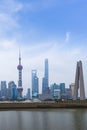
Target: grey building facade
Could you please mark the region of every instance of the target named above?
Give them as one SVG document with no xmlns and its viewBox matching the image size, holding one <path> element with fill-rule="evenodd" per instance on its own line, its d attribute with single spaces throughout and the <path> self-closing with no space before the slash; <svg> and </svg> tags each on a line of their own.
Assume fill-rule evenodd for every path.
<svg viewBox="0 0 87 130">
<path fill-rule="evenodd" d="M 85 94 L 84 83 L 83 70 L 82 65 L 82 61 L 78 61 L 77 64 L 76 70 L 75 83 L 74 94 L 74 98 L 72 99 L 77 100 L 78 98 L 78 89 L 80 89 L 80 100 L 85 100 Z"/>
<path fill-rule="evenodd" d="M 45 59 L 45 69 L 44 76 L 42 80 L 42 94 L 48 94 L 49 92 L 49 72 L 48 63 L 48 59 Z"/>
</svg>

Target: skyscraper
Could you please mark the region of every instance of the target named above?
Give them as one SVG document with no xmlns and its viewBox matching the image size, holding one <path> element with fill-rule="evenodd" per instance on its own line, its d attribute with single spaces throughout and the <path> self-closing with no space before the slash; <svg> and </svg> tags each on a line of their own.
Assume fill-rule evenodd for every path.
<svg viewBox="0 0 87 130">
<path fill-rule="evenodd" d="M 6 81 L 1 81 L 1 96 L 2 98 L 6 98 L 7 96 L 7 88 Z"/>
<path fill-rule="evenodd" d="M 77 64 L 76 73 L 75 82 L 74 95 L 74 100 L 77 100 L 78 96 L 78 89 L 80 89 L 80 100 L 85 100 L 85 96 L 84 83 L 83 70 L 82 65 L 82 61 L 78 61 Z"/>
<path fill-rule="evenodd" d="M 51 94 L 54 98 L 56 90 L 60 90 L 60 86 L 57 84 L 55 83 L 50 86 L 50 88 Z"/>
<path fill-rule="evenodd" d="M 39 91 L 39 83 L 37 75 L 37 70 L 32 70 L 32 97 L 38 97 Z"/>
<path fill-rule="evenodd" d="M 30 99 L 30 88 L 28 88 L 27 91 L 26 98 L 29 99 Z"/>
<path fill-rule="evenodd" d="M 42 80 L 42 94 L 48 94 L 49 92 L 49 76 L 48 63 L 48 59 L 45 59 L 45 71 L 44 76 Z"/>
<path fill-rule="evenodd" d="M 14 81 L 10 81 L 8 84 L 8 99 L 13 100 L 17 99 L 18 93 L 16 85 Z"/>
<path fill-rule="evenodd" d="M 23 89 L 22 84 L 22 72 L 23 66 L 21 64 L 21 56 L 19 51 L 19 65 L 17 67 L 19 74 L 18 85 L 18 89 L 17 87 L 18 91 L 18 98 L 22 98 L 22 93 Z"/>
<path fill-rule="evenodd" d="M 60 83 L 60 90 L 61 94 L 65 94 L 65 83 Z"/>
</svg>

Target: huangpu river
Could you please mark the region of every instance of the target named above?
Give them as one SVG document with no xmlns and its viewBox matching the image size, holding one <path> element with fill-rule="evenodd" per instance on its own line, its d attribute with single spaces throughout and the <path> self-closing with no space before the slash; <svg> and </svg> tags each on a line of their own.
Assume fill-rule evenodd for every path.
<svg viewBox="0 0 87 130">
<path fill-rule="evenodd" d="M 53 110 L 45 109 L 46 110 L 41 109 L 39 110 L 23 110 L 15 111 L 17 110 L 11 111 L 0 111 L 0 130 L 87 130 L 87 109 L 51 109 Z"/>
</svg>

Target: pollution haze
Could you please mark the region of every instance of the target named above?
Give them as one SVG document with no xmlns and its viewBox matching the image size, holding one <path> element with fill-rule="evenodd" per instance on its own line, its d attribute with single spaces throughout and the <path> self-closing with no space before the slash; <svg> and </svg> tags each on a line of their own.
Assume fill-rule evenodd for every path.
<svg viewBox="0 0 87 130">
<path fill-rule="evenodd" d="M 17 66 L 19 62 L 19 47 L 21 51 L 21 56 L 23 68 L 23 73 L 22 77 L 23 83 L 23 93 L 26 94 L 27 88 L 31 88 L 31 71 L 32 69 L 36 69 L 39 80 L 39 90 L 41 94 L 42 86 L 42 79 L 44 75 L 44 61 L 47 57 L 48 58 L 49 66 L 49 84 L 51 84 L 55 83 L 59 84 L 63 82 L 66 84 L 66 88 L 70 86 L 68 85 L 75 82 L 75 78 L 76 66 L 77 61 L 81 60 L 83 64 L 83 70 L 85 87 L 86 95 L 87 97 L 87 79 L 86 81 L 87 75 L 87 0 L 32 0 L 0 0 L 0 81 L 6 80 L 8 84 L 8 82 L 13 80 L 18 86 L 18 73 Z"/>
</svg>

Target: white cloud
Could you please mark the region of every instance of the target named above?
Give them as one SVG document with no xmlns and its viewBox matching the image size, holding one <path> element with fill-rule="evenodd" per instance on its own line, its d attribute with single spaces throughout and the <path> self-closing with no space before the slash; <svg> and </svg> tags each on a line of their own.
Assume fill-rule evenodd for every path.
<svg viewBox="0 0 87 130">
<path fill-rule="evenodd" d="M 4 39 L 6 40 L 0 40 L 0 51 L 8 51 L 16 48 L 17 44 L 16 46 L 16 41 L 14 40 L 8 40 Z"/>
<path fill-rule="evenodd" d="M 69 42 L 70 38 L 70 32 L 66 32 L 66 36 L 65 41 L 68 42 Z"/>
<path fill-rule="evenodd" d="M 6 13 L 12 14 L 15 13 L 19 12 L 23 7 L 23 4 L 20 2 L 16 0 L 2 0 L 4 1 L 0 1 L 0 12 L 4 12 L 3 11 Z"/>
<path fill-rule="evenodd" d="M 19 2 L 18 2 L 15 0 L 2 0 L 4 1 L 0 1 L 0 34 L 3 35 L 5 34 L 3 33 L 7 33 L 9 30 L 13 30 L 13 28 L 15 32 L 15 28 L 16 29 L 20 27 L 20 24 L 18 22 L 18 16 L 17 15 L 19 12 L 20 11 L 23 9 L 23 4 Z"/>
<path fill-rule="evenodd" d="M 11 15 L 3 13 L 1 14 L 0 15 L 0 26 L 1 24 L 0 29 L 1 34 L 2 32 L 6 32 L 10 30 L 12 30 L 16 28 L 19 28 L 19 24 L 17 23 L 16 19 L 14 19 Z"/>
<path fill-rule="evenodd" d="M 3 80 L 8 80 L 6 81 L 14 80 L 15 81 L 16 80 L 15 67 L 16 63 L 17 65 L 16 61 L 17 55 L 17 48 L 18 48 L 15 42 L 13 41 L 6 40 L 4 41 L 0 41 L 0 81 Z"/>
</svg>

